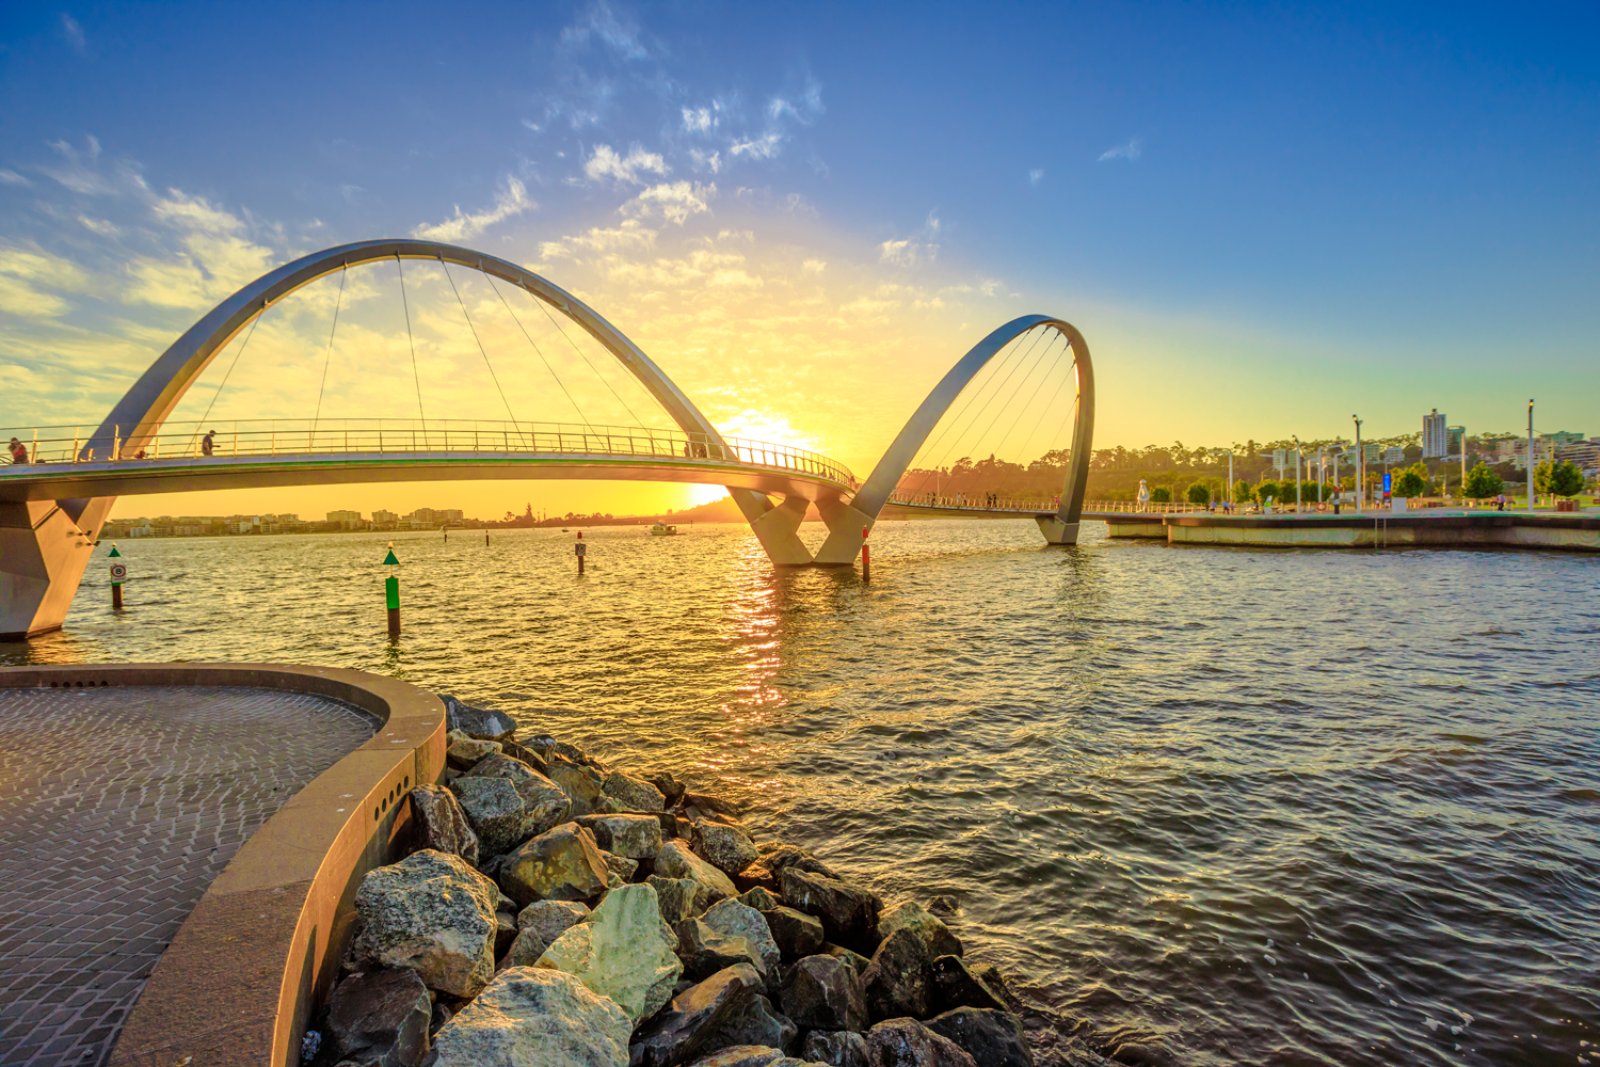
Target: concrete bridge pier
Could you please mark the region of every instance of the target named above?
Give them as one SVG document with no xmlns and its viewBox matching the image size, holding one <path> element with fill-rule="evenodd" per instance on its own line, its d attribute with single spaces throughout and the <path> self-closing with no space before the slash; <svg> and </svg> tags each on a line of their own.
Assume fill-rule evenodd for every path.
<svg viewBox="0 0 1600 1067">
<path fill-rule="evenodd" d="M 1078 541 L 1080 522 L 1065 522 L 1057 514 L 1042 514 L 1034 517 L 1036 522 L 1047 543 L 1055 545 L 1073 545 Z"/>
<path fill-rule="evenodd" d="M 0 640 L 21 640 L 61 628 L 93 553 L 94 537 L 110 510 L 112 500 L 0 502 Z"/>
<path fill-rule="evenodd" d="M 811 553 L 798 536 L 798 529 L 806 514 L 810 501 L 798 495 L 785 496 L 775 507 L 765 494 L 749 490 L 730 490 L 730 494 L 739 506 L 772 563 L 781 566 L 805 566 L 812 562 Z"/>
<path fill-rule="evenodd" d="M 822 566 L 848 566 L 853 565 L 863 546 L 863 529 L 870 529 L 875 523 L 877 514 L 869 514 L 842 500 L 836 498 L 818 501 L 819 512 L 829 531 L 827 538 L 816 554 L 814 562 Z"/>
</svg>

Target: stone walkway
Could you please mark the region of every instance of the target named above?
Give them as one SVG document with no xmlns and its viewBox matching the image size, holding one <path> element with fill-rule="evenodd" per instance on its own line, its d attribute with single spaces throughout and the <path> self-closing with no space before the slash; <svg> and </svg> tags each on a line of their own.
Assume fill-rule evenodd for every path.
<svg viewBox="0 0 1600 1067">
<path fill-rule="evenodd" d="M 103 1062 L 157 960 L 201 895 L 246 839 L 302 786 L 372 735 L 376 723 L 357 710 L 328 699 L 264 689 L 130 686 L 84 689 L 0 688 L 0 1063 L 7 1067 L 91 1067 Z"/>
</svg>

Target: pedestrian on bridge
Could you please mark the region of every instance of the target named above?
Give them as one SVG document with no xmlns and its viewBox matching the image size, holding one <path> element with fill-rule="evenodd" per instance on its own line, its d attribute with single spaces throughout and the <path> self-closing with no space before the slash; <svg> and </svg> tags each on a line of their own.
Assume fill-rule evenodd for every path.
<svg viewBox="0 0 1600 1067">
<path fill-rule="evenodd" d="M 12 464 L 28 464 L 28 454 L 26 446 L 14 435 L 9 442 L 9 449 Z"/>
<path fill-rule="evenodd" d="M 214 455 L 214 443 L 216 431 L 211 429 L 201 440 L 201 447 L 203 455 L 208 457 Z"/>
</svg>

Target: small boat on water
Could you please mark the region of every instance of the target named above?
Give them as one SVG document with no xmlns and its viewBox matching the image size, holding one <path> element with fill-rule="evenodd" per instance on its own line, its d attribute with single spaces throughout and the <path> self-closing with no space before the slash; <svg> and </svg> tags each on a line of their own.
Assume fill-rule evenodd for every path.
<svg viewBox="0 0 1600 1067">
<path fill-rule="evenodd" d="M 677 529 L 675 525 L 670 525 L 657 522 L 648 529 L 651 536 L 673 536 L 677 534 Z"/>
</svg>

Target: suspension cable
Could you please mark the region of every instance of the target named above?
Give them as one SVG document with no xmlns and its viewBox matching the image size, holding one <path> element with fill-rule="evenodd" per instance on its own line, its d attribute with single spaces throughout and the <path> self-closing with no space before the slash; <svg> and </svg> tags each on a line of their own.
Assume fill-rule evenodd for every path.
<svg viewBox="0 0 1600 1067">
<path fill-rule="evenodd" d="M 1036 392 L 1030 395 L 1030 401 L 1025 401 L 1023 407 L 1017 411 L 1011 424 L 994 450 L 997 457 L 1017 425 L 1025 415 L 1032 397 L 1037 396 Z M 1019 389 L 1030 381 L 1040 365 L 1045 362 L 1045 358 L 1053 349 L 1056 343 L 1053 339 L 1041 352 L 1040 356 L 1019 385 Z M 1012 401 L 1008 400 L 985 431 L 985 437 L 992 429 L 994 424 Z M 1048 373 L 1045 380 L 1048 380 Z"/>
<path fill-rule="evenodd" d="M 1063 377 L 1062 381 L 1058 384 L 1050 399 L 1042 410 L 1039 417 L 1035 422 L 1028 435 L 1023 441 L 1024 445 L 1035 438 L 1040 427 L 1067 383 L 1067 378 Z M 1071 375 L 1076 379 L 1076 365 L 1075 360 L 1070 366 Z M 1070 340 L 1067 349 L 1071 350 Z"/>
<path fill-rule="evenodd" d="M 484 359 L 492 379 L 513 424 L 517 421 L 504 391 L 493 368 L 483 344 L 466 308 L 446 262 L 441 255 L 439 261 L 463 312 L 464 317 Z"/>
<path fill-rule="evenodd" d="M 404 280 L 402 258 L 398 253 L 395 255 L 399 279 L 409 343 L 419 409 L 419 416 L 424 432 L 424 446 L 426 446 L 426 421 L 414 340 L 409 312 L 409 304 Z"/>
<path fill-rule="evenodd" d="M 341 270 L 339 288 L 327 348 L 324 367 L 312 424 L 311 434 L 312 440 L 308 442 L 308 448 L 313 446 L 316 427 L 320 417 L 320 408 L 323 400 L 337 325 L 342 305 L 342 299 L 348 272 L 348 263 Z"/>
<path fill-rule="evenodd" d="M 968 427 L 953 440 L 951 448 L 955 448 L 961 444 L 978 421 L 1015 374 L 1027 360 L 1037 346 L 1044 333 L 1039 330 L 1032 343 L 1017 362 L 1011 368 L 995 390 L 977 411 Z M 1013 351 L 1021 351 L 1020 342 Z M 981 435 L 977 440 L 981 441 Z"/>
<path fill-rule="evenodd" d="M 636 426 L 644 426 L 643 422 L 606 378 L 594 365 L 583 351 L 579 348 L 552 314 L 543 299 L 536 294 L 531 294 L 535 297 L 535 302 L 551 322 L 572 347 L 624 408 Z"/>
<path fill-rule="evenodd" d="M 990 364 L 993 368 L 980 386 L 964 399 L 959 409 L 952 415 L 940 419 L 944 427 L 932 441 L 919 450 L 919 455 L 929 454 L 931 464 L 915 488 L 913 495 L 920 494 L 931 477 L 938 472 L 941 463 L 932 461 L 933 451 L 946 436 L 960 421 L 974 402 L 998 379 L 1000 369 L 1014 358 L 1021 348 L 1020 344 L 1011 344 L 1010 350 L 998 364 Z M 941 462 L 959 441 L 959 437 L 938 457 Z"/>
<path fill-rule="evenodd" d="M 545 356 L 540 347 L 533 339 L 529 333 L 496 285 L 493 275 L 485 274 L 492 288 L 549 373 L 584 425 L 592 431 L 593 427 Z"/>
<path fill-rule="evenodd" d="M 253 319 L 245 337 L 212 397 L 200 420 L 200 424 L 207 422 L 214 406 L 239 360 L 242 356 L 267 308 L 263 306 Z M 190 444 L 197 442 L 200 435 L 197 428 Z"/>
</svg>

